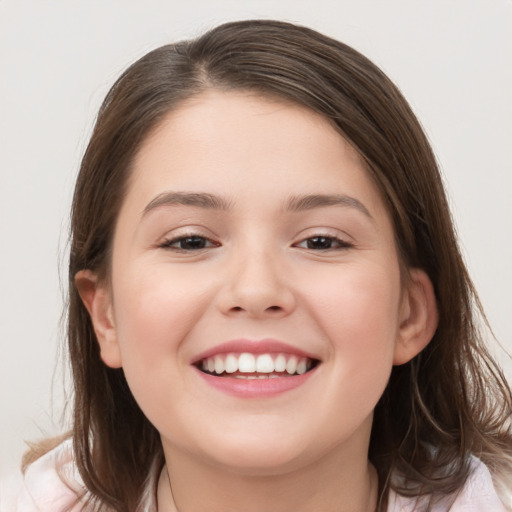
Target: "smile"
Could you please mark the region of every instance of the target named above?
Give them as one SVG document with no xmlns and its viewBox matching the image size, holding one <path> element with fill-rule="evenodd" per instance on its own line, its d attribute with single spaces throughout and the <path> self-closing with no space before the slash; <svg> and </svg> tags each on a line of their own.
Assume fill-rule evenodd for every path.
<svg viewBox="0 0 512 512">
<path fill-rule="evenodd" d="M 262 398 L 271 397 L 300 387 L 308 381 L 320 365 L 321 361 L 313 355 L 285 343 L 270 339 L 260 340 L 250 340 L 242 339 L 230 341 L 212 348 L 193 358 L 192 365 L 198 375 L 207 385 L 222 392 L 241 398 Z"/>
<path fill-rule="evenodd" d="M 197 365 L 200 370 L 211 375 L 226 377 L 232 377 L 240 379 L 269 379 L 304 374 L 310 370 L 316 365 L 317 361 L 307 357 L 299 357 L 295 355 L 284 353 L 273 354 L 271 353 L 253 354 L 248 352 L 238 354 L 236 353 L 220 354 L 202 359 Z"/>
</svg>

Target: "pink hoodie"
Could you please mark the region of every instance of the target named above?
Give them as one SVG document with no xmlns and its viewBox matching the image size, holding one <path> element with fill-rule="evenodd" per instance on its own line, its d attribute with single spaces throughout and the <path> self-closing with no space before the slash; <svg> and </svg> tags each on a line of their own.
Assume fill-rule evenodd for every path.
<svg viewBox="0 0 512 512">
<path fill-rule="evenodd" d="M 8 480 L 0 490 L 0 512 L 81 512 L 81 503 L 77 501 L 77 496 L 84 489 L 73 461 L 70 441 L 66 441 L 30 465 L 23 478 Z M 431 512 L 507 512 L 505 507 L 496 494 L 489 471 L 479 460 L 472 459 L 473 470 L 464 487 L 454 500 L 449 500 L 452 505 L 438 503 Z M 407 498 L 392 492 L 389 501 L 388 512 L 422 512 L 421 502 L 417 503 L 415 499 Z M 157 512 L 157 506 L 152 498 L 148 498 L 141 506 L 140 512 Z M 59 466 L 60 472 L 67 484 L 63 482 L 57 471 Z M 153 488 L 154 479 L 149 485 Z M 155 473 L 154 478 L 159 477 Z"/>
</svg>

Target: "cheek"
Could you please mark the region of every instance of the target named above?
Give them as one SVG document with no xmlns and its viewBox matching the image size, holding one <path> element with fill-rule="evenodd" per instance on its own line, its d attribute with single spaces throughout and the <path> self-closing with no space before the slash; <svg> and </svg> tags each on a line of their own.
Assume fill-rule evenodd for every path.
<svg viewBox="0 0 512 512">
<path fill-rule="evenodd" d="M 196 324 L 203 311 L 207 298 L 194 292 L 193 280 L 188 276 L 186 286 L 184 277 L 169 276 L 168 269 L 156 268 L 152 272 L 147 269 L 142 273 L 123 273 L 123 279 L 113 283 L 114 289 L 114 311 L 118 341 L 121 352 L 123 370 L 133 396 L 145 414 L 157 428 L 163 428 L 174 414 L 181 400 L 187 393 L 184 369 L 188 366 L 183 364 L 185 358 L 182 344 Z"/>
<path fill-rule="evenodd" d="M 336 274 L 330 273 L 324 276 L 317 276 L 309 290 L 308 300 L 313 307 L 319 323 L 323 325 L 328 332 L 329 338 L 334 342 L 339 339 L 340 349 L 359 348 L 363 351 L 373 345 L 380 346 L 382 341 L 390 338 L 395 339 L 398 331 L 400 296 L 400 277 L 398 269 L 392 266 L 370 265 L 354 266 L 350 268 L 341 268 Z"/>
<path fill-rule="evenodd" d="M 315 317 L 329 343 L 333 362 L 338 370 L 332 374 L 358 392 L 360 400 L 365 396 L 373 406 L 385 387 L 391 370 L 396 342 L 399 330 L 400 280 L 399 271 L 393 267 L 386 268 L 367 266 L 360 271 L 340 272 L 338 279 L 323 280 L 323 286 L 316 286 L 310 300 Z"/>
<path fill-rule="evenodd" d="M 190 276 L 170 275 L 167 267 L 149 270 L 146 266 L 142 271 L 124 272 L 123 278 L 114 283 L 114 310 L 116 329 L 125 371 L 130 373 L 154 371 L 170 356 L 170 361 L 178 362 L 181 343 L 198 320 L 207 300 L 204 294 L 198 294 Z"/>
</svg>

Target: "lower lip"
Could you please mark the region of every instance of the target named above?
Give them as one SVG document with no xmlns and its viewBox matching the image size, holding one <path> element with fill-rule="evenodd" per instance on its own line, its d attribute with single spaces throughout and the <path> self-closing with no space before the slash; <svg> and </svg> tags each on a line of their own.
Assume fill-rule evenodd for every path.
<svg viewBox="0 0 512 512">
<path fill-rule="evenodd" d="M 285 377 L 258 379 L 245 379 L 230 377 L 218 377 L 203 372 L 196 368 L 197 373 L 209 385 L 225 393 L 242 398 L 258 398 L 275 396 L 297 388 L 304 384 L 311 376 L 315 372 L 315 368 L 301 375 L 297 375 Z"/>
</svg>

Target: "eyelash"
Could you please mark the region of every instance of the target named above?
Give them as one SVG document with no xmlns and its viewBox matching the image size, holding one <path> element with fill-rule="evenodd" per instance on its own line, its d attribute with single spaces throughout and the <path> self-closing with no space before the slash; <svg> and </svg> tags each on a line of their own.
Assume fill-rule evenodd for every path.
<svg viewBox="0 0 512 512">
<path fill-rule="evenodd" d="M 183 252 L 193 252 L 213 247 L 220 247 L 219 243 L 214 242 L 206 237 L 199 235 L 190 234 L 166 240 L 159 245 L 160 248 L 173 250 Z M 306 238 L 293 246 L 295 247 L 324 252 L 338 250 L 344 250 L 352 248 L 353 244 L 334 236 L 324 235 L 317 235 Z M 328 243 L 329 247 L 312 247 L 311 242 L 315 240 L 322 244 Z M 182 245 L 187 242 L 194 244 L 200 244 L 198 245 L 186 248 Z M 306 242 L 306 247 L 300 247 Z"/>
<path fill-rule="evenodd" d="M 179 236 L 175 238 L 164 240 L 159 246 L 160 248 L 173 250 L 181 252 L 193 252 L 212 247 L 217 247 L 221 244 L 214 242 L 206 237 L 199 235 L 190 234 L 190 235 Z M 203 245 L 199 247 L 189 248 L 184 247 L 181 245 L 187 241 L 190 243 L 193 239 L 193 243 L 199 243 Z M 211 244 L 208 247 L 207 244 Z"/>
<path fill-rule="evenodd" d="M 306 238 L 294 246 L 297 247 L 324 252 L 331 251 L 342 250 L 346 250 L 355 246 L 351 243 L 346 241 L 335 236 L 318 234 L 313 236 Z M 327 242 L 331 245 L 328 247 L 315 248 L 311 247 L 309 243 L 314 240 L 321 241 L 321 243 Z M 308 245 L 305 247 L 300 247 L 300 245 L 305 243 Z M 333 247 L 332 245 L 336 245 Z"/>
</svg>

